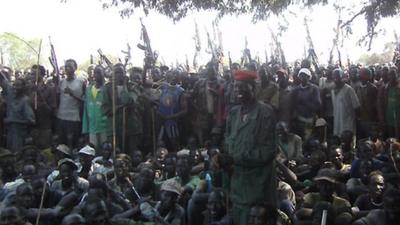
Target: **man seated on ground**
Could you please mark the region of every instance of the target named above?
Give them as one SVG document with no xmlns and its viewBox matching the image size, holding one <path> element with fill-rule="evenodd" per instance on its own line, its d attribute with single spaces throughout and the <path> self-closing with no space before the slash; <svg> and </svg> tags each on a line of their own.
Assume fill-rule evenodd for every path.
<svg viewBox="0 0 400 225">
<path fill-rule="evenodd" d="M 95 157 L 96 153 L 94 148 L 88 145 L 85 146 L 79 150 L 78 155 L 79 162 L 81 166 L 79 173 L 79 176 L 85 179 L 87 179 L 92 171 L 91 172 L 92 166 L 92 161 Z"/>
<path fill-rule="evenodd" d="M 20 211 L 17 207 L 11 206 L 12 207 L 7 207 L 2 210 L 1 212 L 0 221 L 0 225 L 33 225 L 27 221 L 21 213 Z"/>
<path fill-rule="evenodd" d="M 314 179 L 320 192 L 312 192 L 305 195 L 302 204 L 299 208 L 297 212 L 297 217 L 300 221 L 304 221 L 311 220 L 313 213 L 313 209 L 316 204 L 322 201 L 330 203 L 337 214 L 334 216 L 339 216 L 339 212 L 346 212 L 351 211 L 350 208 L 351 206 L 348 200 L 341 198 L 336 196 L 335 191 L 335 186 L 337 182 L 335 171 L 332 169 L 326 168 L 319 170 L 317 175 Z"/>
<path fill-rule="evenodd" d="M 111 158 L 113 149 L 112 148 L 112 143 L 108 142 L 104 142 L 101 147 L 102 149 L 101 154 L 102 155 L 97 157 L 92 160 L 92 167 L 91 169 L 92 173 L 99 173 L 104 174 L 108 179 L 107 175 L 110 175 L 113 171 L 114 167 L 113 163 L 113 159 Z"/>
<path fill-rule="evenodd" d="M 85 219 L 80 215 L 78 214 L 70 214 L 66 216 L 65 216 L 63 220 L 62 221 L 61 225 L 86 225 Z"/>
<path fill-rule="evenodd" d="M 383 207 L 383 196 L 385 185 L 385 183 L 383 175 L 380 171 L 372 171 L 368 176 L 368 181 L 367 185 L 368 189 L 368 193 L 360 195 L 356 200 L 352 209 L 356 216 L 366 216 L 370 210 L 378 209 L 382 209 Z"/>
<path fill-rule="evenodd" d="M 60 173 L 59 175 L 60 179 L 53 182 L 51 186 L 51 189 L 60 191 L 63 195 L 64 196 L 73 191 L 81 194 L 86 192 L 89 188 L 89 184 L 87 180 L 76 175 L 76 171 L 78 170 L 78 167 L 73 160 L 67 158 L 59 161 L 59 166 L 58 166 Z"/>
<path fill-rule="evenodd" d="M 282 149 L 283 153 L 287 159 L 286 160 L 299 162 L 303 160 L 302 143 L 302 139 L 297 135 L 289 132 L 289 128 L 286 122 L 281 121 L 276 124 L 277 143 L 281 150 Z"/>
<path fill-rule="evenodd" d="M 376 209 L 369 212 L 367 216 L 356 221 L 351 225 L 395 225 L 399 224 L 400 216 L 400 190 L 396 189 L 389 189 L 384 193 L 383 204 L 383 209 Z"/>
<path fill-rule="evenodd" d="M 287 215 L 282 212 L 271 205 L 256 205 L 251 208 L 249 213 L 248 220 L 248 225 L 288 225 L 292 224 Z"/>
<path fill-rule="evenodd" d="M 334 146 L 330 148 L 329 153 L 329 160 L 333 165 L 336 170 L 337 170 L 338 174 L 338 179 L 342 182 L 344 182 L 349 178 L 350 174 L 350 170 L 351 166 L 350 164 L 346 164 L 344 163 L 344 159 L 343 152 L 341 148 L 337 146 Z"/>
<path fill-rule="evenodd" d="M 219 189 L 215 189 L 208 195 L 208 200 L 206 205 L 206 209 L 203 213 L 204 219 L 203 225 L 231 225 L 233 222 L 229 216 L 227 212 L 227 197 L 223 190 Z"/>
<path fill-rule="evenodd" d="M 18 186 L 24 183 L 28 183 L 32 182 L 33 178 L 37 175 L 37 171 L 35 166 L 33 165 L 24 165 L 21 176 L 14 181 L 5 183 L 5 184 L 3 187 L 4 191 L 7 193 L 15 191 Z"/>
</svg>

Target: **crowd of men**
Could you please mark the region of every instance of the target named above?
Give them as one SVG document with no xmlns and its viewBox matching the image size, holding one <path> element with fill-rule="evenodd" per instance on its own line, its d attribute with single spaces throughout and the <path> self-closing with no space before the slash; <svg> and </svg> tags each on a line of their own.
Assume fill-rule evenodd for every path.
<svg viewBox="0 0 400 225">
<path fill-rule="evenodd" d="M 287 225 L 291 224 L 360 225 L 398 225 L 400 220 L 400 143 L 398 139 L 400 135 L 400 59 L 394 64 L 366 66 L 350 65 L 345 69 L 335 65 L 319 68 L 312 67 L 310 61 L 304 60 L 290 68 L 284 68 L 278 64 L 262 64 L 251 62 L 244 65 L 233 63 L 220 74 L 216 63 L 209 63 L 196 73 L 179 68 L 175 69 L 164 66 L 143 69 L 119 64 L 106 68 L 98 64 L 88 67 L 87 77 L 76 73 L 77 63 L 70 58 L 61 69 L 61 74 L 48 74 L 43 66 L 35 65 L 20 73 L 2 66 L 0 80 L 2 94 L 0 98 L 0 225 L 115 225 L 138 224 L 187 225 Z"/>
</svg>

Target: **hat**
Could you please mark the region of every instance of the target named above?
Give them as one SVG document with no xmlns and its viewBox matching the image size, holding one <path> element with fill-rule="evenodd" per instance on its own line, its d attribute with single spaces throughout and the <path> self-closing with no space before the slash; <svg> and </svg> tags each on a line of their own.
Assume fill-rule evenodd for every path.
<svg viewBox="0 0 400 225">
<path fill-rule="evenodd" d="M 314 179 L 314 181 L 320 181 L 324 180 L 332 183 L 336 183 L 336 175 L 335 170 L 327 168 L 323 168 L 318 171 L 317 175 Z"/>
<path fill-rule="evenodd" d="M 4 148 L 0 148 L 0 158 L 9 157 L 7 156 L 11 157 L 16 156 L 9 150 Z"/>
<path fill-rule="evenodd" d="M 58 167 L 59 167 L 64 164 L 67 164 L 73 167 L 74 170 L 78 170 L 78 166 L 76 164 L 73 160 L 68 158 L 65 158 L 58 161 Z"/>
<path fill-rule="evenodd" d="M 255 71 L 247 70 L 237 70 L 235 71 L 234 72 L 234 80 L 239 81 L 253 80 L 257 79 L 257 73 Z"/>
<path fill-rule="evenodd" d="M 327 124 L 326 120 L 322 118 L 318 118 L 315 122 L 315 127 L 322 127 L 327 125 Z"/>
<path fill-rule="evenodd" d="M 177 154 L 178 158 L 180 156 L 189 156 L 190 154 L 190 150 L 188 149 L 183 149 L 177 152 Z"/>
<path fill-rule="evenodd" d="M 311 71 L 309 69 L 305 68 L 301 68 L 298 73 L 299 76 L 302 72 L 303 73 L 306 74 L 310 79 L 312 76 Z"/>
<path fill-rule="evenodd" d="M 359 72 L 360 76 L 361 79 L 365 80 L 369 80 L 372 75 L 371 70 L 368 68 L 361 68 Z"/>
<path fill-rule="evenodd" d="M 283 75 L 287 76 L 287 70 L 283 69 L 284 68 L 280 68 L 276 71 L 277 75 L 278 73 L 282 73 Z"/>
<path fill-rule="evenodd" d="M 80 149 L 78 153 L 81 154 L 89 155 L 91 156 L 95 156 L 96 154 L 95 149 L 93 148 L 88 145 L 84 146 L 84 147 Z"/>
<path fill-rule="evenodd" d="M 335 75 L 333 74 L 338 73 L 338 74 L 341 78 L 345 75 L 344 74 L 343 70 L 342 70 L 338 68 L 334 70 L 333 70 L 332 74 Z"/>
<path fill-rule="evenodd" d="M 179 195 L 181 194 L 182 188 L 180 184 L 173 178 L 165 181 L 164 182 L 161 186 L 160 190 L 163 191 L 167 191 L 175 193 Z"/>
<path fill-rule="evenodd" d="M 56 151 L 57 150 L 69 156 L 71 156 L 71 151 L 69 147 L 67 145 L 63 144 L 60 144 L 56 147 Z"/>
</svg>

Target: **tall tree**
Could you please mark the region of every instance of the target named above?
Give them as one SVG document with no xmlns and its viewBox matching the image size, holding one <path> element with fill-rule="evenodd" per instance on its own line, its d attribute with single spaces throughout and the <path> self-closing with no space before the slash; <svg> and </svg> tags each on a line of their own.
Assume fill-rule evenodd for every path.
<svg viewBox="0 0 400 225">
<path fill-rule="evenodd" d="M 37 63 L 38 51 L 40 40 L 36 38 L 34 39 L 26 39 L 12 33 L 2 33 L 0 36 L 0 49 L 2 49 L 3 59 L 3 63 L 8 66 L 14 69 L 23 69 L 28 68 Z M 47 64 L 47 60 L 46 60 L 42 53 L 41 57 L 40 62 Z M 43 50 L 42 48 L 42 52 L 46 52 Z"/>
</svg>

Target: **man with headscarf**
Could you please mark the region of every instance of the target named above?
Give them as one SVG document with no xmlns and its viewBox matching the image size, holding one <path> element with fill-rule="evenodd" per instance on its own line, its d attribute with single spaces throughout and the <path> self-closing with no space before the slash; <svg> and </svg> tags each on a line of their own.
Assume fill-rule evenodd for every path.
<svg viewBox="0 0 400 225">
<path fill-rule="evenodd" d="M 373 128 L 377 126 L 377 101 L 378 89 L 374 84 L 370 82 L 372 77 L 372 74 L 369 68 L 361 68 L 359 72 L 360 76 L 360 81 L 361 81 L 359 89 L 356 93 L 359 98 L 360 104 L 360 115 L 358 124 L 357 137 L 362 138 L 369 137 L 372 132 Z"/>
<path fill-rule="evenodd" d="M 243 225 L 247 224 L 247 216 L 252 205 L 264 202 L 268 202 L 274 205 L 277 205 L 276 182 L 277 182 L 274 161 L 276 153 L 275 130 L 275 116 L 272 107 L 256 101 L 255 94 L 255 80 L 257 76 L 254 71 L 244 70 L 239 70 L 234 73 L 235 83 L 235 94 L 237 99 L 240 104 L 232 109 L 229 114 L 227 121 L 225 137 L 226 150 L 228 154 L 233 160 L 233 173 L 231 177 L 231 198 L 233 205 L 232 211 L 233 219 L 235 225 Z"/>
<path fill-rule="evenodd" d="M 344 82 L 343 79 L 344 74 L 342 70 L 336 68 L 333 72 L 333 77 L 335 84 L 335 88 L 332 92 L 333 113 L 334 121 L 334 135 L 340 136 L 344 130 L 348 130 L 352 131 L 354 135 L 356 132 L 356 111 L 360 106 L 359 100 L 353 88 L 349 85 Z"/>
<path fill-rule="evenodd" d="M 318 87 L 310 82 L 312 75 L 310 70 L 306 68 L 303 68 L 298 72 L 298 76 L 301 81 L 300 85 L 295 88 L 292 93 L 293 99 L 293 112 L 295 115 L 295 122 L 294 127 L 295 133 L 299 135 L 303 140 L 307 140 L 310 136 L 313 128 L 317 113 L 320 109 L 321 105 L 320 93 Z"/>
</svg>

